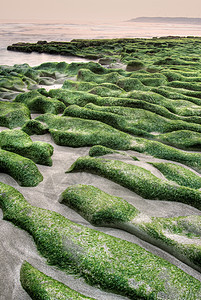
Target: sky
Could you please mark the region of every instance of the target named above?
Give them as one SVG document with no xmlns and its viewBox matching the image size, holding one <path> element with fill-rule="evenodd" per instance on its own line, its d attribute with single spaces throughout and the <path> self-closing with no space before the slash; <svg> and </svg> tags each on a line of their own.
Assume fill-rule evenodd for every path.
<svg viewBox="0 0 201 300">
<path fill-rule="evenodd" d="M 137 17 L 145 16 L 150 17 L 201 17 L 201 0 L 55 0 L 36 0 L 32 1 L 26 0 L 4 0 L 1 2 L 0 17 L 0 21 L 7 20 L 13 21 L 17 20 L 32 21 L 36 20 L 51 21 L 63 21 L 70 22 L 68 21 L 92 22 L 99 21 L 103 22 L 118 21 L 125 21 Z"/>
</svg>

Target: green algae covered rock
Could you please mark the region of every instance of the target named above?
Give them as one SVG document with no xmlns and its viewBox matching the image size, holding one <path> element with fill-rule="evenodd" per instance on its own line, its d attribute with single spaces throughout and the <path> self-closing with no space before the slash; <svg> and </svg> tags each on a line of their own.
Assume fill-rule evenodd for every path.
<svg viewBox="0 0 201 300">
<path fill-rule="evenodd" d="M 53 146 L 47 143 L 43 142 L 35 141 L 37 142 L 32 142 L 31 138 L 24 131 L 15 129 L 16 130 L 5 130 L 1 132 L 0 133 L 0 147 L 5 150 L 13 152 L 19 154 L 32 160 L 36 163 L 51 166 L 52 164 L 51 156 L 53 155 Z"/>
<path fill-rule="evenodd" d="M 2 126 L 10 128 L 10 129 L 21 126 L 30 119 L 30 112 L 28 108 L 23 104 L 19 103 L 6 102 L 0 101 L 0 126 Z"/>
<path fill-rule="evenodd" d="M 133 219 L 133 218 L 139 214 L 139 211 L 133 206 L 128 203 L 124 199 L 110 195 L 90 185 L 83 185 L 79 184 L 79 185 L 70 186 L 61 194 L 60 198 L 60 202 L 67 205 L 76 211 L 92 224 L 98 226 L 105 226 L 106 224 L 110 224 L 123 223 Z"/>
<path fill-rule="evenodd" d="M 161 163 L 153 162 L 155 163 L 150 163 L 159 170 L 168 180 L 175 181 L 177 184 L 195 189 L 200 189 L 201 187 L 201 177 L 196 174 L 190 170 L 181 166 L 171 163 Z"/>
<path fill-rule="evenodd" d="M 96 74 L 90 70 L 86 69 L 80 69 L 78 72 L 77 76 L 77 80 L 82 81 L 89 82 L 93 82 L 99 84 L 105 83 L 105 82 L 109 83 L 116 84 L 117 82 L 121 77 L 121 75 L 117 72 L 111 72 L 107 74 Z"/>
<path fill-rule="evenodd" d="M 85 157 L 81 157 L 76 160 L 67 172 L 78 171 L 84 171 L 93 173 L 102 176 L 115 182 L 133 191 L 138 194 L 147 199 L 157 199 L 161 200 L 181 202 L 195 207 L 201 210 L 201 192 L 187 187 L 181 186 L 177 186 L 164 180 L 160 179 L 154 175 L 149 171 L 141 167 L 130 164 L 125 163 L 117 160 L 112 160 L 100 158 L 95 158 L 87 156 Z"/>
<path fill-rule="evenodd" d="M 147 90 L 146 86 L 144 86 L 140 80 L 135 78 L 122 78 L 117 81 L 117 85 L 123 89 L 127 92 L 134 90 L 138 90 L 142 91 L 145 90 L 145 91 Z"/>
<path fill-rule="evenodd" d="M 137 60 L 132 60 L 128 62 L 126 69 L 128 71 L 134 71 L 141 70 L 145 68 L 145 66 L 142 61 L 135 59 Z"/>
<path fill-rule="evenodd" d="M 201 220 L 201 216 L 196 216 L 178 217 L 170 218 L 150 217 L 142 213 L 133 206 L 120 197 L 116 197 L 108 194 L 93 186 L 78 184 L 79 185 L 70 186 L 61 194 L 60 201 L 76 211 L 92 224 L 96 226 L 116 227 L 127 231 L 137 236 L 142 239 L 155 245 L 174 255 L 176 257 L 201 272 L 201 245 L 200 241 L 201 233 L 200 228 Z"/>
<path fill-rule="evenodd" d="M 4 173 L 6 173 L 13 177 L 18 183 L 19 185 L 24 186 L 30 187 L 38 185 L 43 179 L 42 175 L 33 161 L 29 159 L 14 153 L 0 149 L 0 171 Z"/>
<path fill-rule="evenodd" d="M 92 103 L 88 104 L 84 107 L 89 109 L 103 112 L 108 112 L 120 116 L 124 116 L 128 120 L 132 120 L 135 127 L 136 128 L 150 132 L 154 132 L 163 133 L 172 131 L 185 130 L 189 130 L 197 132 L 201 132 L 201 125 L 183 121 L 181 120 L 172 120 L 168 118 L 163 117 L 158 114 L 142 108 L 137 108 L 118 106 L 99 106 Z M 65 115 L 65 110 L 64 113 Z"/>
<path fill-rule="evenodd" d="M 65 105 L 61 102 L 56 99 L 49 98 L 41 94 L 36 90 L 34 90 L 32 91 L 20 94 L 16 97 L 14 101 L 16 102 L 23 103 L 32 111 L 42 113 L 50 112 L 48 113 L 58 114 L 63 112 L 65 108 Z"/>
<path fill-rule="evenodd" d="M 35 268 L 32 265 L 25 261 L 22 265 L 21 268 L 20 273 L 20 277 L 21 285 L 30 296 L 33 300 L 42 300 L 46 299 L 55 300 L 53 299 L 60 300 L 65 300 L 69 299 L 74 300 L 82 300 L 87 299 L 91 300 L 94 298 L 87 297 L 71 289 L 62 283 L 46 275 Z"/>
<path fill-rule="evenodd" d="M 22 129 L 26 134 L 31 135 L 35 134 L 37 135 L 41 135 L 45 134 L 49 132 L 48 130 L 48 126 L 45 124 L 34 119 L 31 120 L 25 123 L 22 127 Z"/>
<path fill-rule="evenodd" d="M 141 129 L 136 128 L 135 123 L 136 122 L 131 119 L 133 118 L 126 117 L 108 112 L 102 111 L 96 111 L 95 109 L 91 110 L 88 106 L 83 108 L 76 105 L 71 105 L 66 108 L 63 114 L 63 116 L 68 116 L 81 118 L 100 121 L 109 125 L 119 130 L 130 133 L 135 135 L 144 137 L 153 138 L 153 136 L 147 132 Z"/>
<path fill-rule="evenodd" d="M 163 142 L 182 149 L 193 149 L 200 150 L 201 148 L 201 133 L 199 132 L 195 132 L 188 130 L 179 130 L 175 131 L 159 135 L 157 138 L 159 140 Z"/>
<path fill-rule="evenodd" d="M 125 150 L 132 150 L 151 155 L 158 158 L 170 159 L 182 163 L 195 169 L 201 171 L 201 153 L 192 153 L 179 150 L 163 144 L 159 142 L 132 136 L 99 121 L 93 120 L 87 120 L 79 118 L 75 118 L 62 116 L 62 117 L 51 114 L 45 114 L 36 118 L 32 123 L 36 121 L 34 129 L 39 128 L 38 131 L 40 131 L 40 127 L 38 122 L 42 122 L 42 128 L 45 123 L 55 143 L 63 146 L 78 147 L 100 145 L 114 149 Z M 28 133 L 32 134 L 30 128 Z"/>
<path fill-rule="evenodd" d="M 85 120 L 80 118 L 62 117 L 49 114 L 45 114 L 36 118 L 36 120 L 47 124 L 49 129 L 49 131 L 54 140 L 56 144 L 65 146 L 76 147 L 88 146 L 93 145 L 100 144 L 116 149 L 128 149 L 131 143 L 132 137 L 112 127 L 98 121 L 89 120 Z"/>
<path fill-rule="evenodd" d="M 140 160 L 137 157 L 130 155 L 125 152 L 114 150 L 110 148 L 104 146 L 98 145 L 94 145 L 96 146 L 91 147 L 89 151 L 89 156 L 95 157 L 97 156 L 101 156 L 109 154 L 118 154 L 129 157 L 137 161 Z"/>
<path fill-rule="evenodd" d="M 90 92 L 79 91 L 75 91 L 64 89 L 55 89 L 49 91 L 49 96 L 54 97 L 58 99 L 63 102 L 66 106 L 74 104 L 80 106 L 84 106 L 89 103 L 93 103 L 100 106 L 116 106 L 136 108 L 145 109 L 153 112 L 170 119 L 178 120 L 182 120 L 184 118 L 181 116 L 179 116 L 169 111 L 166 107 L 162 106 L 163 104 L 159 98 L 156 105 L 152 94 L 157 95 L 156 93 L 148 94 L 148 95 L 141 92 L 137 91 L 137 93 L 132 92 L 127 94 L 123 94 L 124 98 L 120 97 L 102 97 L 97 94 L 97 90 L 101 86 L 94 88 Z M 194 122 L 201 123 L 201 119 L 199 116 L 197 122 L 195 118 L 190 116 L 188 120 L 185 116 L 185 121 L 192 122 L 192 117 Z M 101 95 L 105 90 L 102 83 L 101 91 Z M 172 105 L 168 104 L 172 109 L 173 111 Z M 111 96 L 111 90 L 109 94 Z M 116 93 L 118 91 L 112 91 Z M 135 99 L 138 98 L 138 100 Z M 142 99 L 145 98 L 145 100 Z"/>
<path fill-rule="evenodd" d="M 87 280 L 87 282 L 93 285 L 98 285 L 102 288 L 112 292 L 126 296 L 131 299 L 141 298 L 144 299 L 161 299 L 162 296 L 169 299 L 199 299 L 201 296 L 201 283 L 197 280 L 163 259 L 156 256 L 137 245 L 111 236 L 72 222 L 61 215 L 55 212 L 40 208 L 31 206 L 17 190 L 7 185 L 0 183 L 0 204 L 3 211 L 4 219 L 10 221 L 29 232 L 33 237 L 39 251 L 43 255 L 47 258 L 49 263 L 62 267 L 63 270 L 72 270 Z"/>
</svg>

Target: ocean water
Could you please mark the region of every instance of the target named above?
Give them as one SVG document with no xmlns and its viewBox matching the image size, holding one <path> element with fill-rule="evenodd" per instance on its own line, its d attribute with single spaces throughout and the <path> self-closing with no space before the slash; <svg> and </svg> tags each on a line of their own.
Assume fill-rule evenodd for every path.
<svg viewBox="0 0 201 300">
<path fill-rule="evenodd" d="M 201 25 L 177 24 L 144 23 L 124 22 L 98 23 L 63 23 L 59 22 L 55 23 L 46 23 L 42 22 L 34 23 L 20 23 L 0 22 L 0 64 L 12 65 L 16 64 L 27 63 L 31 66 L 35 66 L 48 61 L 64 61 L 68 62 L 77 61 L 84 61 L 80 58 L 70 57 L 65 57 L 57 55 L 53 55 L 33 53 L 30 54 L 17 52 L 7 51 L 7 46 L 19 42 L 36 42 L 40 40 L 53 41 L 69 41 L 75 38 L 99 39 L 100 38 L 132 38 L 139 37 L 148 38 L 173 35 L 171 36 L 201 36 Z"/>
</svg>

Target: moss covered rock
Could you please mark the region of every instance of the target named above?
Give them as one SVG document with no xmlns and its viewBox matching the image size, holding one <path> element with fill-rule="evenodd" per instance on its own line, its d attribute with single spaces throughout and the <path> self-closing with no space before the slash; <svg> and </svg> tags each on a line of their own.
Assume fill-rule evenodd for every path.
<svg viewBox="0 0 201 300">
<path fill-rule="evenodd" d="M 13 128 L 21 126 L 30 119 L 30 112 L 28 108 L 24 104 L 18 103 L 6 102 L 0 101 L 0 126 L 2 126 L 7 127 L 12 129 Z"/>
<path fill-rule="evenodd" d="M 51 277 L 46 275 L 35 268 L 32 265 L 25 261 L 22 265 L 21 268 L 20 273 L 20 277 L 21 285 L 30 296 L 33 300 L 55 299 L 60 300 L 64 300 L 68 299 L 75 300 L 82 300 L 86 299 L 93 300 L 93 298 L 87 297 L 71 289 L 62 283 L 56 280 Z"/>
<path fill-rule="evenodd" d="M 141 167 L 129 164 L 116 160 L 112 160 L 100 158 L 95 158 L 87 156 L 85 157 L 81 157 L 76 160 L 67 172 L 78 171 L 84 171 L 94 173 L 107 178 L 131 190 L 145 198 L 150 199 L 155 199 L 172 201 L 181 202 L 195 207 L 201 210 L 201 192 L 187 187 L 181 186 L 177 186 L 171 183 L 164 180 L 160 179 L 154 175 L 149 171 Z"/>
<path fill-rule="evenodd" d="M 24 186 L 35 186 L 39 184 L 43 179 L 42 175 L 33 161 L 29 159 L 14 153 L 0 149 L 0 171 L 4 173 L 6 173 L 13 177 L 18 183 L 19 185 Z"/>
<path fill-rule="evenodd" d="M 48 113 L 58 114 L 63 112 L 65 108 L 65 105 L 61 102 L 56 99 L 49 98 L 41 94 L 37 91 L 33 90 L 33 91 L 28 92 L 21 94 L 20 94 L 16 97 L 14 101 L 16 102 L 23 103 L 32 111 L 42 113 L 50 112 Z"/>
<path fill-rule="evenodd" d="M 33 237 L 39 251 L 48 259 L 49 263 L 59 266 L 66 270 L 70 269 L 84 278 L 91 284 L 98 285 L 102 288 L 128 297 L 131 299 L 140 298 L 145 298 L 160 299 L 160 294 L 171 299 L 200 298 L 201 294 L 201 286 L 200 282 L 163 259 L 156 256 L 135 244 L 131 243 L 74 223 L 57 213 L 36 207 L 30 205 L 18 191 L 11 187 L 1 183 L 0 186 L 0 203 L 5 219 L 28 231 Z"/>
<path fill-rule="evenodd" d="M 37 142 L 32 142 L 31 138 L 24 131 L 15 129 L 16 130 L 5 130 L 1 132 L 0 133 L 0 147 L 5 150 L 13 152 L 19 154 L 32 160 L 36 163 L 51 166 L 52 164 L 51 156 L 53 155 L 53 146 L 47 143 L 43 142 L 35 141 Z"/>
<path fill-rule="evenodd" d="M 103 226 L 120 228 L 138 236 L 138 237 L 159 247 L 172 254 L 181 260 L 199 271 L 201 270 L 201 246 L 200 239 L 201 233 L 200 228 L 201 220 L 201 216 L 193 216 L 168 218 L 150 217 L 142 213 L 133 206 L 120 197 L 116 197 L 108 194 L 93 186 L 79 184 L 79 185 L 70 186 L 61 194 L 60 201 L 76 211 L 92 224 L 96 226 Z"/>
</svg>

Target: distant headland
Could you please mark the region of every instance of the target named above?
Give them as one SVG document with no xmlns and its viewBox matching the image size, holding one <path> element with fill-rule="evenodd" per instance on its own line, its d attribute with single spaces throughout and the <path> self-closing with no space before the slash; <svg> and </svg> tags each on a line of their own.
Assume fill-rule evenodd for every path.
<svg viewBox="0 0 201 300">
<path fill-rule="evenodd" d="M 197 18 L 179 17 L 138 17 L 129 20 L 126 22 L 139 22 L 156 23 L 167 23 L 184 24 L 190 24 L 201 25 L 201 18 Z"/>
</svg>

